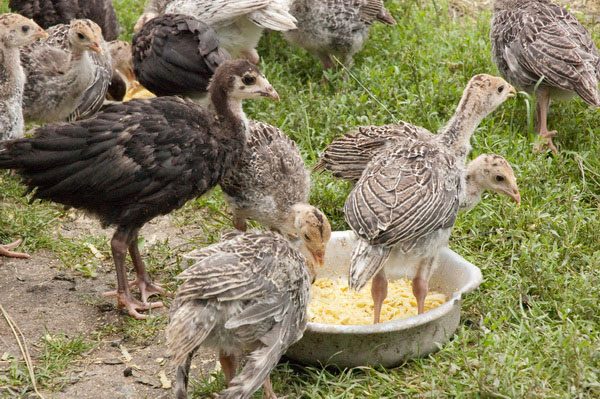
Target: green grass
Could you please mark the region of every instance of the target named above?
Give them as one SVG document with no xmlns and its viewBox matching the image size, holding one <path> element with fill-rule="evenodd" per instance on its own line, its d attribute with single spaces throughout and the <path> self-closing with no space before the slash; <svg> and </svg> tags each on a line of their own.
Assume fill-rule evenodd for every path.
<svg viewBox="0 0 600 399">
<path fill-rule="evenodd" d="M 514 166 L 524 202 L 517 208 L 505 198 L 488 195 L 476 209 L 458 218 L 450 247 L 481 268 L 485 279 L 481 287 L 463 300 L 463 319 L 455 338 L 434 355 L 411 361 L 394 370 L 370 369 L 336 370 L 279 366 L 273 376 L 276 392 L 294 398 L 543 398 L 589 398 L 600 397 L 600 156 L 600 112 L 588 107 L 579 99 L 553 104 L 549 118 L 550 127 L 560 132 L 556 140 L 561 150 L 558 156 L 532 153 L 535 136 L 528 125 L 525 97 L 509 101 L 484 121 L 472 138 L 474 156 L 488 151 L 504 155 Z M 326 144 L 356 125 L 389 123 L 402 119 L 435 131 L 451 116 L 467 81 L 476 73 L 498 73 L 490 58 L 489 28 L 490 14 L 485 12 L 471 19 L 451 20 L 445 1 L 387 1 L 399 24 L 395 27 L 373 25 L 369 42 L 356 58 L 352 73 L 371 93 L 367 93 L 354 78 L 343 79 L 343 73 L 328 74 L 325 84 L 320 64 L 301 50 L 287 45 L 278 34 L 268 33 L 261 42 L 262 69 L 283 100 L 278 103 L 259 101 L 246 104 L 248 116 L 279 126 L 298 142 L 309 166 L 313 164 Z M 0 240 L 6 242 L 17 236 L 26 237 L 25 249 L 32 252 L 49 249 L 69 267 L 95 262 L 85 242 L 89 240 L 104 253 L 109 247 L 87 236 L 71 244 L 52 233 L 65 217 L 59 207 L 47 204 L 27 205 L 15 178 L 1 172 Z M 189 246 L 203 245 L 217 240 L 220 231 L 231 226 L 218 190 L 211 195 L 191 202 L 174 214 L 177 224 L 203 226 L 203 235 L 189 238 Z M 314 177 L 311 201 L 325 211 L 336 230 L 347 229 L 341 208 L 350 186 L 325 175 Z M 179 270 L 181 247 L 173 251 L 166 242 L 148 249 L 150 266 L 172 288 L 172 278 Z M 149 325 L 145 322 L 123 322 L 110 328 L 134 341 L 148 338 L 143 329 L 155 334 L 166 322 L 161 320 Z M 141 7 L 141 1 L 116 0 L 115 4 L 126 29 L 122 36 L 127 39 Z M 210 381 L 197 379 L 192 383 L 194 396 L 199 398 L 223 388 L 221 377 Z M 587 25 L 600 44 L 600 25 Z"/>
</svg>

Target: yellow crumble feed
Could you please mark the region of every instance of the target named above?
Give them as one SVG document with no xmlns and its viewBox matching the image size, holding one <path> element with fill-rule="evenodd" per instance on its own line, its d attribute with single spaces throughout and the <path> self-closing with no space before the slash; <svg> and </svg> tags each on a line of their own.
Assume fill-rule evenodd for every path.
<svg viewBox="0 0 600 399">
<path fill-rule="evenodd" d="M 326 278 L 319 278 L 314 283 L 311 289 L 311 298 L 308 309 L 309 319 L 312 322 L 343 325 L 365 325 L 373 323 L 373 304 L 371 296 L 370 282 L 359 292 L 350 290 L 346 282 L 341 279 L 333 280 Z M 417 307 L 416 300 L 413 295 L 411 282 L 405 278 L 392 281 L 389 281 L 387 297 L 382 305 L 381 322 L 417 315 Z M 445 294 L 431 292 L 426 296 L 425 307 L 426 311 L 438 306 L 446 301 Z"/>
</svg>

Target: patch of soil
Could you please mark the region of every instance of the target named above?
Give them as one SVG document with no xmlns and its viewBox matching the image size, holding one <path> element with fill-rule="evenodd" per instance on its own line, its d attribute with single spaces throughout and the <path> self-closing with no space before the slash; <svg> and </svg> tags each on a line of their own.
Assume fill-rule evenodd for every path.
<svg viewBox="0 0 600 399">
<path fill-rule="evenodd" d="M 0 302 L 24 334 L 34 363 L 39 361 L 43 344 L 43 338 L 46 334 L 73 337 L 81 335 L 91 342 L 97 339 L 97 332 L 107 325 L 117 323 L 127 315 L 116 309 L 114 299 L 101 297 L 103 292 L 113 289 L 116 278 L 113 267 L 102 268 L 95 279 L 85 278 L 75 272 L 63 270 L 54 253 L 44 252 L 35 254 L 28 260 L 0 258 Z M 61 392 L 43 392 L 47 398 L 115 399 L 120 398 L 160 398 L 172 396 L 171 390 L 163 388 L 158 374 L 164 372 L 169 380 L 174 384 L 174 373 L 165 358 L 164 331 L 161 331 L 144 346 L 134 346 L 118 336 L 103 337 L 103 341 L 94 343 L 98 345 L 70 367 L 59 380 L 66 382 Z M 164 217 L 148 224 L 141 233 L 149 244 L 169 238 L 169 245 L 175 246 L 184 241 L 181 229 L 172 225 L 168 218 Z M 59 231 L 64 236 L 78 236 L 82 234 L 106 235 L 108 240 L 112 233 L 112 229 L 101 229 L 98 222 L 78 214 L 73 221 L 64 224 Z M 7 353 L 18 359 L 22 357 L 14 337 L 4 318 L 0 318 L 0 356 Z M 214 356 L 210 354 L 196 354 L 193 365 L 193 375 L 210 372 L 214 367 Z M 0 361 L 0 374 L 8 372 L 9 362 Z M 156 313 L 166 315 L 168 309 L 155 309 Z M 123 347 L 131 357 L 124 356 Z M 0 398 L 4 395 L 0 387 Z"/>
</svg>

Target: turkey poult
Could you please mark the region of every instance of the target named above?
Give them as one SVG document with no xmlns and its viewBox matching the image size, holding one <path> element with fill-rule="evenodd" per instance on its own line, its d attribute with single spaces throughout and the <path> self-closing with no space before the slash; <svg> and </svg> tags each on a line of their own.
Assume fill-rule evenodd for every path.
<svg viewBox="0 0 600 399">
<path fill-rule="evenodd" d="M 177 399 L 185 399 L 191 361 L 194 354 L 201 345 L 217 350 L 228 387 L 217 396 L 222 399 L 247 399 L 263 384 L 263 398 L 276 399 L 270 380 L 269 375 L 289 346 L 301 338 L 306 326 L 310 284 L 314 276 L 307 267 L 310 261 L 307 255 L 306 240 L 302 237 L 293 243 L 275 232 L 250 232 L 245 233 L 229 233 L 218 243 L 194 252 L 187 257 L 196 262 L 177 277 L 184 281 L 178 290 L 170 311 L 170 322 L 166 332 L 168 350 L 177 369 L 175 390 Z M 246 360 L 240 373 L 236 375 L 239 362 L 246 353 Z"/>
<path fill-rule="evenodd" d="M 90 19 L 100 26 L 105 40 L 110 41 L 117 39 L 119 32 L 119 28 L 114 7 L 111 0 L 9 0 L 9 6 L 13 11 L 25 16 L 34 19 L 41 27 L 46 28 L 60 24 L 68 24 L 74 19 Z"/>
<path fill-rule="evenodd" d="M 535 92 L 537 98 L 536 119 L 536 127 L 543 141 L 542 143 L 556 153 L 557 149 L 551 139 L 558 133 L 547 129 L 547 115 L 551 98 L 566 98 L 578 94 L 586 103 L 600 108 L 600 93 L 598 86 L 600 79 L 600 54 L 589 33 L 567 10 L 546 0 L 495 0 L 491 31 L 492 51 L 493 58 L 501 74 L 512 84 L 530 93 Z M 536 91 L 535 85 L 543 78 Z M 536 150 L 544 148 L 537 145 Z"/>
<path fill-rule="evenodd" d="M 130 43 L 120 40 L 115 40 L 108 43 L 108 48 L 110 52 L 112 64 L 112 77 L 107 92 L 107 98 L 117 101 L 122 101 L 127 92 L 128 89 L 133 86 L 136 79 L 133 68 L 132 51 L 132 47 Z"/>
<path fill-rule="evenodd" d="M 3 79 L 0 79 L 0 141 L 22 137 L 24 132 L 24 124 L 22 112 L 22 99 L 25 77 L 20 61 L 19 48 L 47 36 L 46 32 L 33 21 L 18 14 L 0 14 L 0 75 Z M 11 251 L 21 243 L 20 239 L 10 244 L 0 246 L 0 256 L 20 258 L 28 258 L 30 255 Z"/>
<path fill-rule="evenodd" d="M 361 50 L 368 37 L 370 27 L 375 21 L 395 26 L 396 22 L 384 5 L 383 0 L 293 0 L 289 11 L 297 20 L 297 29 L 284 32 L 284 36 L 288 41 L 305 49 L 316 57 L 320 59 L 325 69 L 329 69 L 335 66 L 334 55 L 345 65 L 350 65 L 354 54 Z"/>
<path fill-rule="evenodd" d="M 133 37 L 133 62 L 135 73 L 139 82 L 149 90 L 158 96 L 171 95 L 183 95 L 195 98 L 206 97 L 207 86 L 216 68 L 230 57 L 226 50 L 219 46 L 219 40 L 212 28 L 192 16 L 180 14 L 166 14 L 154 18 L 144 25 Z"/>
<path fill-rule="evenodd" d="M 446 247 L 462 198 L 465 194 L 465 161 L 470 149 L 470 137 L 483 118 L 493 111 L 508 98 L 516 94 L 515 89 L 503 79 L 487 75 L 476 75 L 469 82 L 454 115 L 440 132 L 429 139 L 406 139 L 370 162 L 347 198 L 344 208 L 346 221 L 359 238 L 351 259 L 349 285 L 352 289 L 360 289 L 372 278 L 372 293 L 375 306 L 375 322 L 379 319 L 377 314 L 387 293 L 387 283 L 384 267 L 396 275 L 405 275 L 412 280 L 419 313 L 424 312 L 424 300 L 428 290 L 428 281 L 437 264 L 437 254 L 441 248 Z M 405 260 L 404 265 L 384 264 L 393 250 L 399 252 Z"/>
<path fill-rule="evenodd" d="M 86 118 L 94 114 L 102 106 L 112 74 L 111 58 L 106 43 L 103 39 L 99 26 L 90 20 L 72 20 L 69 25 L 57 25 L 47 30 L 49 36 L 45 41 L 37 42 L 23 48 L 21 52 L 21 60 L 27 76 L 24 93 L 23 110 L 25 119 L 41 122 L 53 122 Z"/>
<path fill-rule="evenodd" d="M 127 309 L 130 315 L 137 318 L 145 318 L 138 311 L 160 306 L 162 303 L 147 303 L 149 295 L 165 292 L 162 288 L 152 282 L 145 268 L 136 243 L 140 227 L 156 216 L 169 213 L 191 199 L 200 196 L 217 184 L 225 172 L 234 165 L 245 147 L 246 133 L 246 122 L 241 100 L 264 97 L 278 98 L 276 91 L 254 65 L 244 60 L 225 62 L 217 70 L 209 87 L 211 102 L 209 110 L 190 101 L 176 97 L 160 97 L 149 100 L 137 100 L 111 105 L 91 119 L 74 122 L 49 125 L 36 129 L 34 138 L 5 141 L 0 147 L 0 168 L 15 169 L 35 198 L 49 200 L 86 211 L 99 218 L 103 226 L 114 225 L 116 230 L 111 241 L 112 252 L 117 272 L 117 294 L 118 305 Z M 135 300 L 130 293 L 125 264 L 128 249 L 138 278 L 130 284 L 140 288 L 142 302 Z"/>
<path fill-rule="evenodd" d="M 317 263 L 322 263 L 325 249 L 320 243 L 327 242 L 332 231 L 321 211 L 308 204 L 310 188 L 310 177 L 297 146 L 286 134 L 276 127 L 256 121 L 250 121 L 248 128 L 249 136 L 246 147 L 235 168 L 225 175 L 220 185 L 233 212 L 234 227 L 245 232 L 247 219 L 255 220 L 269 228 L 279 232 L 292 239 L 303 236 Z M 325 226 L 324 231 L 320 226 Z"/>
<path fill-rule="evenodd" d="M 221 45 L 235 58 L 245 58 L 256 64 L 260 61 L 256 48 L 264 28 L 276 31 L 285 31 L 296 28 L 295 19 L 289 12 L 289 4 L 291 0 L 149 0 L 144 12 L 135 25 L 134 31 L 139 31 L 144 23 L 157 16 L 167 13 L 190 15 L 207 24 L 215 30 Z"/>
</svg>

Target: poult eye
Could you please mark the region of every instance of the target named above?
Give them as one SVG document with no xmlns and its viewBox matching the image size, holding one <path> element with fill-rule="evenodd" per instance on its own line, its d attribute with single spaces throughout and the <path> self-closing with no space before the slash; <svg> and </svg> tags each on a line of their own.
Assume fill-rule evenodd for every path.
<svg viewBox="0 0 600 399">
<path fill-rule="evenodd" d="M 21 29 L 23 33 L 27 33 L 29 31 L 30 27 L 26 25 L 23 25 Z"/>
<path fill-rule="evenodd" d="M 503 86 L 499 86 L 497 90 L 499 92 L 497 93 L 501 93 L 503 92 L 505 87 L 502 85 Z"/>
<path fill-rule="evenodd" d="M 247 75 L 242 78 L 242 82 L 246 85 L 251 85 L 255 84 L 256 80 L 255 76 Z"/>
<path fill-rule="evenodd" d="M 304 238 L 308 241 L 310 241 L 310 237 L 306 234 L 304 234 Z"/>
<path fill-rule="evenodd" d="M 501 182 L 505 181 L 505 177 L 500 175 L 496 175 L 495 178 L 495 179 L 497 182 Z"/>
<path fill-rule="evenodd" d="M 84 35 L 81 33 L 77 33 L 77 37 L 81 40 L 84 40 L 85 39 L 85 35 Z"/>
</svg>

